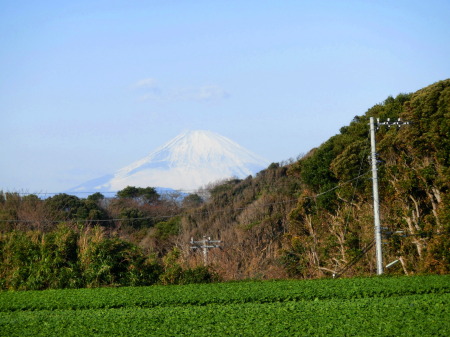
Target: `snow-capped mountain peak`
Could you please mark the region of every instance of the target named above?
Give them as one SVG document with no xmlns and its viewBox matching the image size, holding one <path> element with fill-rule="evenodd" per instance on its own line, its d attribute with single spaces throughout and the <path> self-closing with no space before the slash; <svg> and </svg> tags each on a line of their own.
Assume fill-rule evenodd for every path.
<svg viewBox="0 0 450 337">
<path fill-rule="evenodd" d="M 118 191 L 128 186 L 145 187 L 149 186 L 169 188 L 179 190 L 195 190 L 212 182 L 233 177 L 243 178 L 256 173 L 266 167 L 268 162 L 262 158 L 252 153 L 230 139 L 210 131 L 197 130 L 195 131 L 187 131 L 174 138 L 145 157 L 119 170 L 115 173 L 79 186 L 73 191 Z"/>
</svg>

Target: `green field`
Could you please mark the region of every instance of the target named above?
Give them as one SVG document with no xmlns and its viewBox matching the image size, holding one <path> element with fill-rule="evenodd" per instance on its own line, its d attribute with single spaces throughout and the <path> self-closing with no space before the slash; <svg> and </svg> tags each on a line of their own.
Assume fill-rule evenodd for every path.
<svg viewBox="0 0 450 337">
<path fill-rule="evenodd" d="M 416 276 L 414 277 L 311 280 L 305 281 L 259 281 L 176 286 L 162 286 L 7 292 L 0 292 L 0 335 L 5 336 L 75 336 L 98 335 L 123 336 L 277 336 L 338 335 L 383 336 L 450 336 L 450 276 Z"/>
</svg>

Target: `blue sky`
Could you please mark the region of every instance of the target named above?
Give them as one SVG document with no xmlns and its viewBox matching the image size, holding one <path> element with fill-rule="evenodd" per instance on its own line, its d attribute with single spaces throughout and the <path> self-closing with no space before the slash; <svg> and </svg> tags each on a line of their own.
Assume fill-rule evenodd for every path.
<svg viewBox="0 0 450 337">
<path fill-rule="evenodd" d="M 414 91 L 450 76 L 450 1 L 252 1 L 155 1 L 0 1 L 0 190 L 26 192 L 59 192 L 116 170 L 144 156 L 183 131 L 193 129 L 207 129 L 223 135 L 272 162 L 280 162 L 307 152 L 335 134 L 355 116 L 364 114 L 369 108 L 392 95 Z"/>
</svg>

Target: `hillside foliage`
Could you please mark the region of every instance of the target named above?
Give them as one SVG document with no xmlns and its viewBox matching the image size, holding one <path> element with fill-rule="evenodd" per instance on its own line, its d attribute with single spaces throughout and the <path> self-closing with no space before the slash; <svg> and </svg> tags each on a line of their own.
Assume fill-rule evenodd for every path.
<svg viewBox="0 0 450 337">
<path fill-rule="evenodd" d="M 354 117 L 350 124 L 341 128 L 339 133 L 297 160 L 273 164 L 253 177 L 218 182 L 184 198 L 178 194 L 160 196 L 153 187 L 144 188 L 128 187 L 111 199 L 97 193 L 84 199 L 62 193 L 43 200 L 35 195 L 23 195 L 16 193 L 0 193 L 0 243 L 1 249 L 0 286 L 9 289 L 34 289 L 112 285 L 139 285 L 159 283 L 187 283 L 199 281 L 278 278 L 318 278 L 341 274 L 345 276 L 372 275 L 375 271 L 374 237 L 372 191 L 370 161 L 369 117 L 383 120 L 400 118 L 411 123 L 398 128 L 381 126 L 376 132 L 384 258 L 387 263 L 398 259 L 398 263 L 386 272 L 392 274 L 449 273 L 450 266 L 450 80 L 444 80 L 410 94 L 400 94 L 372 107 L 363 115 Z M 221 248 L 208 250 L 208 266 L 204 266 L 201 251 L 191 249 L 190 239 L 200 240 L 204 235 L 222 241 Z"/>
</svg>

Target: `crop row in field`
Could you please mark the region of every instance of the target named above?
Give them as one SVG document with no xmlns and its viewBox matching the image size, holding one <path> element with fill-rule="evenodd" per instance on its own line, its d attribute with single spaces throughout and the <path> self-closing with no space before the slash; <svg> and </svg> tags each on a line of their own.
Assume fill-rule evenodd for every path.
<svg viewBox="0 0 450 337">
<path fill-rule="evenodd" d="M 141 335 L 152 336 L 203 336 L 208 335 L 253 336 L 331 335 L 450 336 L 450 276 L 428 276 L 424 277 L 383 278 L 306 281 L 249 282 L 161 287 L 84 289 L 80 290 L 57 290 L 37 292 L 10 292 L 0 293 L 0 335 L 11 336 L 75 336 L 98 335 L 131 336 Z"/>
<path fill-rule="evenodd" d="M 91 335 L 130 336 L 144 335 L 173 336 L 217 336 L 221 335 L 250 336 L 334 335 L 397 336 L 447 336 L 450 331 L 450 294 L 439 295 L 429 294 L 387 298 L 344 300 L 325 300 L 295 302 L 249 303 L 223 305 L 215 304 L 203 306 L 193 306 L 189 305 L 169 307 L 72 310 L 9 312 L 1 315 L 1 334 L 6 336 L 87 336 Z"/>
<path fill-rule="evenodd" d="M 149 307 L 176 305 L 195 305 L 218 304 L 246 303 L 253 302 L 262 303 L 327 299 L 346 299 L 399 296 L 421 294 L 437 294 L 450 293 L 450 275 L 443 276 L 432 275 L 426 276 L 387 278 L 371 278 L 306 280 L 264 281 L 219 283 L 213 284 L 195 284 L 180 286 L 165 286 L 77 289 L 13 292 L 0 292 L 0 311 L 33 310 L 122 308 L 123 307 Z"/>
</svg>

